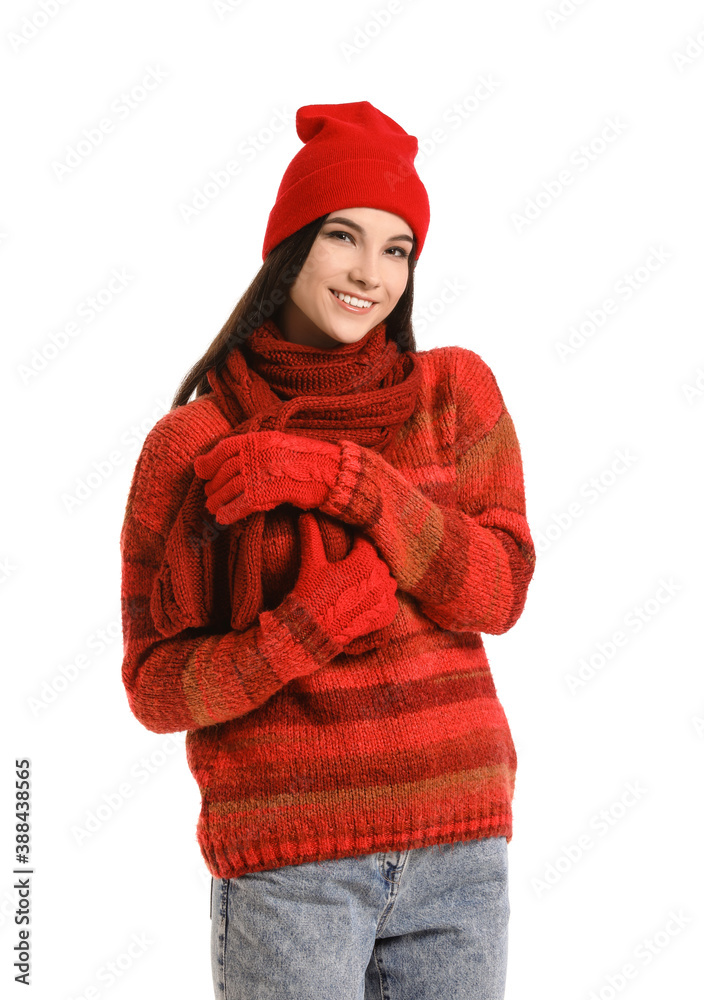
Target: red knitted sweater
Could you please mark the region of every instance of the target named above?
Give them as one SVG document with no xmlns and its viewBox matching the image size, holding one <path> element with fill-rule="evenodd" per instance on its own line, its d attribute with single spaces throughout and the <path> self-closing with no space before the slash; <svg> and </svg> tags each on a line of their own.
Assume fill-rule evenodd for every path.
<svg viewBox="0 0 704 1000">
<path fill-rule="evenodd" d="M 399 609 L 384 645 L 356 654 L 330 655 L 329 644 L 297 627 L 301 616 L 289 593 L 242 633 L 231 630 L 227 611 L 209 628 L 189 628 L 165 637 L 154 624 L 149 604 L 177 512 L 193 473 L 193 461 L 231 428 L 209 393 L 165 414 L 148 434 L 134 472 L 121 533 L 124 656 L 122 674 L 131 711 L 146 728 L 159 734 L 186 730 L 187 761 L 202 795 L 196 836 L 210 874 L 221 879 L 292 864 L 502 835 L 510 841 L 517 753 L 496 691 L 480 634 L 507 632 L 522 614 L 536 554 L 526 519 L 522 461 L 514 426 L 490 367 L 475 353 L 457 346 L 416 353 L 423 377 L 415 411 L 385 455 L 345 440 L 340 473 L 323 512 L 361 530 L 374 544 L 396 580 Z M 269 580 L 291 579 L 291 566 L 281 565 L 281 554 L 263 551 L 261 563 Z"/>
</svg>

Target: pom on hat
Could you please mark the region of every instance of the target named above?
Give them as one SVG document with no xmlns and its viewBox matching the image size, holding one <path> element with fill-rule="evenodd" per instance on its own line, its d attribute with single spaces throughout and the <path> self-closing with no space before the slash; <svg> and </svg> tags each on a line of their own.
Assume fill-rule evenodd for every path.
<svg viewBox="0 0 704 1000">
<path fill-rule="evenodd" d="M 275 203 L 270 213 L 264 239 L 262 256 L 265 261 L 269 252 L 285 238 L 320 216 L 345 207 L 372 207 L 400 215 L 410 226 L 416 239 L 416 260 L 420 255 L 429 223 L 429 205 L 427 192 L 416 171 L 413 163 L 418 150 L 418 140 L 367 101 L 353 103 L 306 105 L 296 112 L 296 131 L 305 144 L 290 162 L 282 178 Z"/>
</svg>

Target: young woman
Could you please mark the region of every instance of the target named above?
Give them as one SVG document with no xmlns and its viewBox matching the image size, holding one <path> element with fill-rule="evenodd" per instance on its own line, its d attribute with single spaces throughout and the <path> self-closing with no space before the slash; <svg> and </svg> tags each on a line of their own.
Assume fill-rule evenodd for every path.
<svg viewBox="0 0 704 1000">
<path fill-rule="evenodd" d="M 206 354 L 184 379 L 171 410 L 149 431 L 135 469 L 122 530 L 123 678 L 131 711 L 156 734 L 187 730 L 187 759 L 202 796 L 197 838 L 211 877 L 211 954 L 215 995 L 230 1000 L 281 998 L 500 1000 L 504 995 L 508 930 L 507 845 L 511 838 L 516 753 L 480 636 L 510 630 L 523 609 L 536 558 L 526 518 L 521 454 L 512 421 L 490 368 L 469 348 L 439 346 L 417 352 L 412 329 L 413 275 L 430 220 L 427 194 L 413 166 L 418 141 L 368 102 L 300 107 L 295 126 L 304 144 L 284 174 L 265 234 L 262 267 Z"/>
</svg>

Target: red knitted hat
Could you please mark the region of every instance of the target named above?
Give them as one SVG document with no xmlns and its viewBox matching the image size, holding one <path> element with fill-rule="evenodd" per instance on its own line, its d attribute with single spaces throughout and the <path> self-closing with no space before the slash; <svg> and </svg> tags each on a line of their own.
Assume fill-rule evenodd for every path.
<svg viewBox="0 0 704 1000">
<path fill-rule="evenodd" d="M 368 207 L 382 209 L 399 215 L 409 224 L 416 238 L 416 260 L 420 255 L 429 223 L 429 204 L 426 190 L 413 165 L 418 149 L 418 140 L 367 101 L 349 103 L 308 105 L 299 108 L 296 114 L 296 131 L 305 144 L 294 157 L 285 171 L 267 224 L 262 253 L 263 259 L 282 240 L 318 217 L 343 207 Z"/>
</svg>

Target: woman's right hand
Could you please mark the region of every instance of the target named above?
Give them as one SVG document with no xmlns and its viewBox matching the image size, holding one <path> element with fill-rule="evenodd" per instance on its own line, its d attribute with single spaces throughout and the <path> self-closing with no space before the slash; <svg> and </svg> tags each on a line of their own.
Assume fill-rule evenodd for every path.
<svg viewBox="0 0 704 1000">
<path fill-rule="evenodd" d="M 359 534 L 346 558 L 330 563 L 326 556 L 317 519 L 312 513 L 302 513 L 298 520 L 301 549 L 301 561 L 298 578 L 292 592 L 332 641 L 343 646 L 358 637 L 379 629 L 391 623 L 398 611 L 397 584 L 387 565 L 370 542 Z"/>
</svg>

